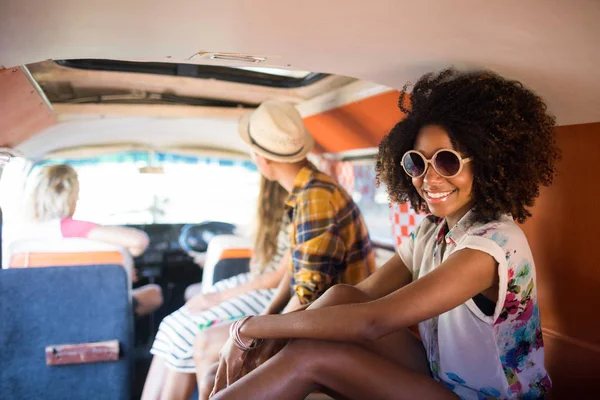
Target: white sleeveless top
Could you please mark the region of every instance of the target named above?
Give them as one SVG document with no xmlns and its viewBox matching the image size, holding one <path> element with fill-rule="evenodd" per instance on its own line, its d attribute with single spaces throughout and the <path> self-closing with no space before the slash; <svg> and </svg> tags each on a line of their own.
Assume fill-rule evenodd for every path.
<svg viewBox="0 0 600 400">
<path fill-rule="evenodd" d="M 544 355 L 540 316 L 537 298 L 533 257 L 524 233 L 508 215 L 486 224 L 475 222 L 471 210 L 448 233 L 445 221 L 432 217 L 425 219 L 411 236 L 399 246 L 398 251 L 401 258 L 413 275 L 413 280 L 419 279 L 436 268 L 454 252 L 468 248 L 488 253 L 498 262 L 499 284 L 499 295 L 493 316 L 486 316 L 471 299 L 465 303 L 435 318 L 419 323 L 419 329 L 434 378 L 443 383 L 463 399 L 528 398 L 543 398 L 552 385 L 544 366 Z M 442 255 L 438 249 L 444 239 L 447 247 Z"/>
<path fill-rule="evenodd" d="M 52 219 L 52 220 L 41 222 L 32 222 L 24 224 L 24 225 L 20 231 L 19 239 L 59 239 L 63 237 L 61 226 L 61 219 Z"/>
</svg>

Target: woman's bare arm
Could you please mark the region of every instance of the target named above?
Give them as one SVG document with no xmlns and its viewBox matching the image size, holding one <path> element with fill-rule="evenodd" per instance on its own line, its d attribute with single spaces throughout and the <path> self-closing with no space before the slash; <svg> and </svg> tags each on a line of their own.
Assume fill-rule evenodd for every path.
<svg viewBox="0 0 600 400">
<path fill-rule="evenodd" d="M 398 254 L 394 254 L 385 264 L 374 273 L 355 286 L 374 300 L 385 296 L 411 283 L 412 279 L 412 274 L 404 264 Z"/>
<path fill-rule="evenodd" d="M 477 250 L 465 249 L 453 254 L 433 272 L 381 298 L 370 302 L 329 307 L 281 315 L 261 316 L 252 318 L 245 323 L 240 332 L 244 338 L 263 338 L 267 339 L 286 338 L 303 338 L 342 341 L 361 342 L 375 340 L 400 329 L 441 314 L 461 304 L 482 291 L 494 285 L 497 274 L 497 263 L 493 257 L 486 253 Z M 370 283 L 366 282 L 363 286 L 367 293 L 384 293 L 390 290 L 390 286 L 383 282 L 384 289 L 376 289 L 374 283 L 380 280 L 374 276 L 382 272 L 382 278 L 389 274 L 391 267 L 374 273 Z M 406 269 L 399 257 L 393 264 L 397 266 L 398 261 Z"/>
<path fill-rule="evenodd" d="M 282 279 L 285 273 L 287 266 L 287 260 L 289 260 L 289 254 L 285 254 L 281 260 L 278 269 L 274 271 L 266 273 L 241 285 L 213 293 L 199 293 L 190 298 L 186 303 L 186 306 L 190 312 L 200 312 L 228 300 L 239 296 L 251 291 L 265 289 L 275 288 Z"/>
<path fill-rule="evenodd" d="M 90 231 L 87 236 L 88 239 L 108 243 L 126 248 L 132 256 L 136 257 L 140 255 L 145 251 L 149 244 L 149 236 L 144 232 L 135 228 L 111 226 L 97 226 Z"/>
<path fill-rule="evenodd" d="M 276 288 L 281 281 L 285 273 L 289 259 L 289 253 L 286 253 L 282 258 L 278 268 L 274 271 L 263 274 L 241 285 L 218 292 L 220 301 L 225 301 L 251 291 L 265 289 Z"/>
</svg>

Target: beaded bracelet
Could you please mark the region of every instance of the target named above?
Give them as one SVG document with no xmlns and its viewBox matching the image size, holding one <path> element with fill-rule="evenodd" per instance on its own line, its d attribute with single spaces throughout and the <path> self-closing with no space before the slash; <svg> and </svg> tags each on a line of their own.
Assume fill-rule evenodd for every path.
<svg viewBox="0 0 600 400">
<path fill-rule="evenodd" d="M 230 327 L 230 336 L 236 346 L 241 350 L 245 352 L 252 350 L 261 346 L 265 342 L 261 339 L 253 339 L 248 345 L 243 342 L 240 336 L 239 332 L 242 326 L 252 316 L 246 316 L 242 318 L 235 321 Z"/>
</svg>

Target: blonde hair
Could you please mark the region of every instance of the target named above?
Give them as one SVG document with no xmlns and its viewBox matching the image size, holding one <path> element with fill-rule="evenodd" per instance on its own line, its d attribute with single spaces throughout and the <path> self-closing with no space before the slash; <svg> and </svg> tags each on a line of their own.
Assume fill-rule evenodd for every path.
<svg viewBox="0 0 600 400">
<path fill-rule="evenodd" d="M 277 254 L 278 244 L 278 238 L 282 225 L 285 206 L 284 202 L 288 195 L 287 191 L 276 181 L 270 181 L 261 176 L 260 190 L 257 205 L 257 216 L 255 230 L 254 259 L 251 269 L 256 272 L 262 272 Z"/>
<path fill-rule="evenodd" d="M 31 217 L 34 221 L 41 222 L 69 217 L 73 215 L 78 197 L 79 187 L 78 177 L 76 172 L 70 165 L 54 165 L 42 167 L 31 192 L 30 207 L 30 213 Z"/>
</svg>

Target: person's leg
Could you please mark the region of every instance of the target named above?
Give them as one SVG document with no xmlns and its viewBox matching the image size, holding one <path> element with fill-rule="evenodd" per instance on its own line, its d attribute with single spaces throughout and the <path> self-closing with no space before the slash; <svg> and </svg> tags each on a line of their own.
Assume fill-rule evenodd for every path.
<svg viewBox="0 0 600 400">
<path fill-rule="evenodd" d="M 195 375 L 192 373 L 183 373 L 168 368 L 162 357 L 155 356 L 152 361 L 144 386 L 143 391 L 141 396 L 141 400 L 174 400 L 178 399 L 185 400 L 189 400 L 194 390 L 195 380 Z"/>
<path fill-rule="evenodd" d="M 162 390 L 160 400 L 189 400 L 195 388 L 196 379 L 194 373 L 185 373 L 173 370 L 174 369 L 168 369 Z"/>
<path fill-rule="evenodd" d="M 134 311 L 137 316 L 141 316 L 149 314 L 159 308 L 163 303 L 162 291 L 159 285 L 153 284 L 149 284 L 132 290 L 132 296 L 136 299 L 137 305 Z"/>
<path fill-rule="evenodd" d="M 158 400 L 162 389 L 164 380 L 167 372 L 167 368 L 162 357 L 154 356 L 151 363 L 144 385 L 141 397 L 141 400 Z"/>
<path fill-rule="evenodd" d="M 213 364 L 219 361 L 219 352 L 229 337 L 229 329 L 232 322 L 228 322 L 205 329 L 198 334 L 194 346 L 194 360 L 196 368 L 196 376 L 198 383 L 198 387 L 201 387 L 203 377 Z"/>
<path fill-rule="evenodd" d="M 203 376 L 198 378 L 199 384 L 199 400 L 208 400 L 211 393 L 214 385 L 215 377 L 218 367 L 218 363 L 215 363 L 206 369 L 206 371 Z"/>
<path fill-rule="evenodd" d="M 427 371 L 415 371 L 354 344 L 311 340 L 297 340 L 292 342 L 270 360 L 214 397 L 215 400 L 232 399 L 303 399 L 310 393 L 323 387 L 350 399 L 456 399 L 455 394 L 431 377 Z"/>
<path fill-rule="evenodd" d="M 206 322 L 206 318 L 201 315 L 191 315 L 182 308 L 165 317 L 161 322 L 151 350 L 154 357 L 149 373 L 146 380 L 143 392 L 145 396 L 142 400 L 157 400 L 164 397 L 169 398 L 166 385 L 170 388 L 179 381 L 176 371 L 180 371 L 187 375 L 192 377 L 192 391 L 195 383 L 193 359 L 193 342 L 199 329 L 197 324 Z"/>
<path fill-rule="evenodd" d="M 387 336 L 369 345 L 365 345 L 365 348 L 414 370 L 429 371 L 429 367 L 426 359 L 426 355 L 420 340 L 415 337 L 408 329 L 402 329 Z M 353 286 L 340 284 L 334 286 L 327 291 L 317 300 L 310 305 L 307 309 L 312 309 L 326 307 L 335 305 L 365 302 L 371 300 L 367 295 Z M 256 358 L 263 359 L 268 359 L 270 355 L 262 355 Z"/>
<path fill-rule="evenodd" d="M 429 378 L 430 373 L 422 343 L 407 329 L 403 329 L 362 348 L 354 345 L 329 342 L 309 341 L 322 347 L 333 346 L 343 346 L 352 348 L 354 352 L 371 354 L 362 358 L 371 359 L 375 362 L 380 359 L 384 364 L 391 363 L 401 370 L 411 372 L 407 376 L 414 373 L 420 374 Z M 345 285 L 336 285 L 329 290 L 308 308 L 312 309 L 342 304 L 363 302 L 371 300 L 368 296 L 353 286 Z M 316 388 L 320 382 L 315 381 L 306 376 L 300 375 L 298 396 L 301 396 L 304 392 L 309 393 Z M 292 357 L 303 357 L 303 355 L 297 355 L 300 341 L 294 341 L 293 352 L 287 349 L 287 362 L 296 367 L 300 364 Z M 262 366 L 255 371 L 260 371 L 261 379 L 264 379 L 262 386 L 267 387 L 264 383 L 269 381 L 270 377 L 265 377 L 266 371 Z M 325 351 L 332 360 L 336 360 L 335 352 Z M 295 379 L 287 382 L 284 378 L 279 386 L 286 382 L 285 386 L 295 383 Z M 287 372 L 294 376 L 298 375 L 301 371 Z M 343 392 L 339 392 L 344 396 L 355 398 Z M 322 385 L 332 390 L 337 390 L 333 387 Z M 358 370 L 363 370 L 363 367 L 357 366 Z M 285 397 L 293 398 L 286 393 Z M 245 377 L 240 381 L 246 381 Z M 272 362 L 268 361 L 265 366 Z M 309 359 L 308 364 L 312 364 Z M 355 346 L 358 350 L 353 349 Z M 272 392 L 264 392 L 268 394 Z"/>
</svg>

